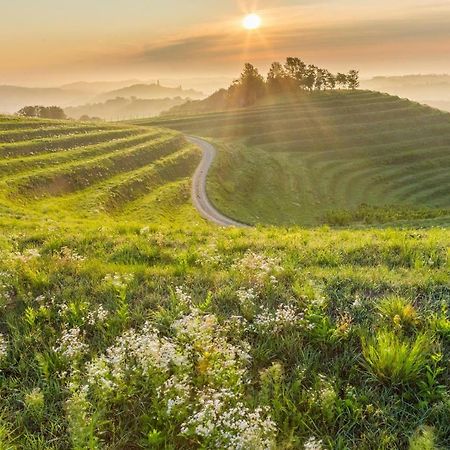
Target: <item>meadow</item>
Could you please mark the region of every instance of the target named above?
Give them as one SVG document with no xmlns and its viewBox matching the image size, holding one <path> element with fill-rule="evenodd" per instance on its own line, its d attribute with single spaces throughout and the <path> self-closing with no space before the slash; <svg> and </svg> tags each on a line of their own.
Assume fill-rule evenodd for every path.
<svg viewBox="0 0 450 450">
<path fill-rule="evenodd" d="M 190 203 L 190 180 L 201 154 L 175 130 L 122 124 L 94 124 L 1 118 L 0 125 L 0 449 L 212 449 L 401 450 L 444 449 L 450 447 L 450 251 L 450 232 L 446 227 L 392 229 L 336 229 L 326 226 L 311 228 L 262 226 L 246 229 L 221 229 L 203 221 Z"/>
<path fill-rule="evenodd" d="M 326 92 L 301 93 L 294 102 L 273 102 L 237 111 L 136 121 L 141 125 L 157 125 L 209 138 L 220 150 L 209 179 L 208 192 L 215 205 L 224 213 L 234 219 L 250 224 L 292 225 L 313 226 L 324 224 L 339 226 L 396 225 L 417 227 L 450 224 L 450 114 L 390 95 L 367 91 L 336 91 Z"/>
</svg>

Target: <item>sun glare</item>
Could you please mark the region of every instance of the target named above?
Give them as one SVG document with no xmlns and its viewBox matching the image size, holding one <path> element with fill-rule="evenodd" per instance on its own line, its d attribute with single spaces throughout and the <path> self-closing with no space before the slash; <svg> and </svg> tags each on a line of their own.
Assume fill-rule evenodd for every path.
<svg viewBox="0 0 450 450">
<path fill-rule="evenodd" d="M 248 14 L 243 20 L 243 27 L 248 30 L 254 30 L 260 27 L 261 25 L 261 19 L 259 15 L 255 14 Z"/>
</svg>

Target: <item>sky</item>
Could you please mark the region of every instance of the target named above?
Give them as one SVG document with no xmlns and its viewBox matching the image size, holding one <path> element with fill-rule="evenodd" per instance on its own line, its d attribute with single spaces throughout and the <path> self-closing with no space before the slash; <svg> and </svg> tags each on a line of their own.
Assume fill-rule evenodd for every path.
<svg viewBox="0 0 450 450">
<path fill-rule="evenodd" d="M 3 0 L 0 15 L 0 84 L 44 85 L 65 83 L 80 80 L 105 80 L 166 78 L 237 77 L 244 62 L 250 61 L 265 71 L 273 60 L 284 60 L 286 56 L 299 56 L 307 62 L 323 66 L 335 71 L 346 71 L 352 68 L 359 69 L 363 77 L 417 73 L 450 73 L 450 0 L 154 0 Z M 247 31 L 242 26 L 243 15 L 254 12 L 261 16 L 262 24 L 259 30 Z"/>
</svg>

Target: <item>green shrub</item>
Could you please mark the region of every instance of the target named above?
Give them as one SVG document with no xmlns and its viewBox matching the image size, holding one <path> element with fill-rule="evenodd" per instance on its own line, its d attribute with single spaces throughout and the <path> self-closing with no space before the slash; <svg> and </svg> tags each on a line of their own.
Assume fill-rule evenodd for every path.
<svg viewBox="0 0 450 450">
<path fill-rule="evenodd" d="M 421 374 L 425 368 L 428 361 L 433 340 L 429 334 L 420 334 L 413 340 L 408 339 L 394 332 L 386 330 L 381 330 L 376 333 L 374 337 L 363 339 L 363 354 L 368 368 L 373 376 L 380 381 L 389 383 L 395 385 L 411 382 L 417 379 Z"/>
<path fill-rule="evenodd" d="M 382 299 L 378 305 L 378 309 L 382 316 L 386 318 L 396 326 L 400 327 L 411 328 L 418 324 L 418 315 L 414 306 L 409 300 L 399 296 L 390 296 Z"/>
<path fill-rule="evenodd" d="M 430 427 L 424 427 L 424 428 L 417 430 L 415 434 L 411 437 L 409 445 L 409 450 L 438 450 L 438 447 L 436 446 L 434 430 Z"/>
</svg>

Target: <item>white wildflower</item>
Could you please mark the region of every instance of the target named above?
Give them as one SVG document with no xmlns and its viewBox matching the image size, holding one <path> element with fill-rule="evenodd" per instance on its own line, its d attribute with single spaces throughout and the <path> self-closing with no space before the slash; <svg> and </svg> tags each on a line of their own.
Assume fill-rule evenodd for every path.
<svg viewBox="0 0 450 450">
<path fill-rule="evenodd" d="M 241 305 L 244 306 L 253 305 L 254 300 L 258 297 L 253 288 L 246 289 L 242 288 L 237 291 L 237 296 Z"/>
<path fill-rule="evenodd" d="M 94 325 L 97 323 L 104 323 L 107 318 L 109 314 L 109 312 L 101 305 L 99 305 L 96 310 L 92 311 L 89 311 L 87 317 L 88 322 L 90 325 Z"/>
<path fill-rule="evenodd" d="M 282 271 L 280 264 L 278 259 L 255 253 L 251 251 L 248 251 L 241 260 L 237 262 L 234 266 L 240 272 L 251 278 L 253 282 L 259 285 L 263 284 L 267 280 L 273 284 L 276 280 L 273 274 Z"/>
<path fill-rule="evenodd" d="M 4 335 L 0 334 L 0 361 L 6 357 L 8 349 L 8 344 L 6 338 L 5 339 Z"/>
<path fill-rule="evenodd" d="M 141 235 L 145 235 L 149 233 L 150 229 L 150 227 L 148 226 L 146 226 L 140 229 L 140 233 Z"/>
<path fill-rule="evenodd" d="M 57 352 L 62 354 L 68 358 L 75 358 L 81 355 L 87 351 L 89 347 L 82 340 L 82 335 L 81 331 L 79 327 L 75 327 L 73 328 L 64 330 L 61 337 L 58 341 L 58 345 L 53 349 Z"/>
<path fill-rule="evenodd" d="M 200 265 L 204 267 L 212 267 L 220 265 L 223 261 L 222 256 L 218 252 L 217 245 L 214 243 L 198 251 L 197 262 Z"/>
<path fill-rule="evenodd" d="M 123 290 L 124 289 L 132 282 L 134 277 L 133 274 L 120 274 L 116 273 L 114 274 L 107 274 L 104 279 L 106 283 L 112 285 L 115 289 L 119 290 Z"/>
<path fill-rule="evenodd" d="M 86 258 L 80 255 L 74 250 L 66 246 L 64 246 L 57 252 L 56 253 L 56 257 L 64 261 L 68 261 L 77 262 L 84 261 Z"/>
<path fill-rule="evenodd" d="M 304 450 L 323 450 L 323 444 L 322 440 L 317 439 L 314 437 L 310 437 L 304 446 Z"/>
<path fill-rule="evenodd" d="M 174 415 L 180 407 L 189 406 L 191 401 L 192 386 L 189 383 L 189 377 L 187 376 L 181 379 L 178 375 L 173 375 L 160 387 L 157 390 L 159 398 L 164 400 L 167 404 L 167 408 L 166 411 L 168 415 Z"/>
<path fill-rule="evenodd" d="M 270 418 L 266 409 L 258 408 L 251 410 L 243 403 L 239 395 L 227 389 L 217 390 L 209 390 L 203 393 L 199 400 L 199 409 L 181 426 L 181 433 L 189 436 L 193 435 L 202 438 L 206 438 L 212 448 L 219 448 L 235 450 L 266 450 L 274 449 L 276 429 L 275 424 Z"/>
<path fill-rule="evenodd" d="M 27 249 L 21 253 L 17 252 L 13 254 L 13 258 L 17 260 L 25 263 L 37 258 L 41 256 L 39 251 L 37 249 L 31 248 L 32 249 Z"/>
<path fill-rule="evenodd" d="M 175 289 L 175 295 L 178 301 L 182 304 L 186 306 L 191 306 L 192 304 L 192 297 L 184 291 L 183 287 L 179 286 L 178 285 Z"/>
<path fill-rule="evenodd" d="M 280 304 L 275 311 L 269 311 L 267 307 L 262 307 L 262 312 L 255 317 L 253 325 L 253 328 L 271 331 L 278 332 L 288 327 L 292 327 L 306 324 L 303 313 L 296 310 L 292 305 L 286 304 Z"/>
<path fill-rule="evenodd" d="M 354 302 L 352 303 L 352 307 L 355 309 L 357 309 L 361 307 L 362 305 L 361 298 L 358 296 L 356 296 Z"/>
</svg>

